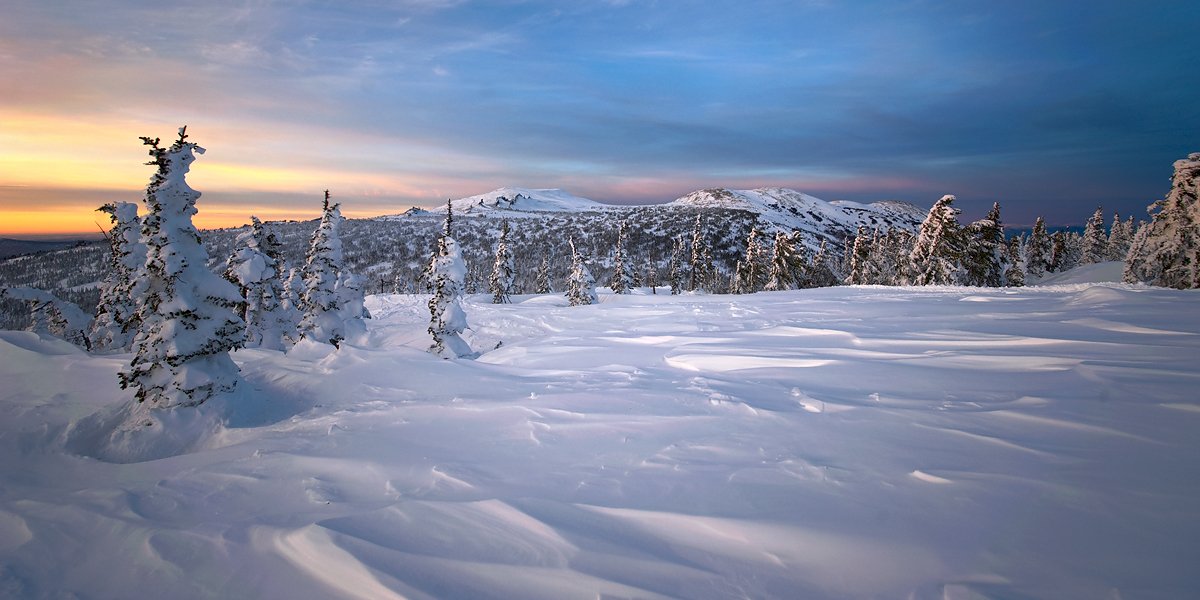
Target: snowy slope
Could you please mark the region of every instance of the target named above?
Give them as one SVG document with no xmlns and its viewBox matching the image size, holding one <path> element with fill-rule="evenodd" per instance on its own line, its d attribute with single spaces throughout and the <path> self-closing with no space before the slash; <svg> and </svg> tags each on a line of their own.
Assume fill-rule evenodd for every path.
<svg viewBox="0 0 1200 600">
<path fill-rule="evenodd" d="M 846 201 L 827 202 L 807 194 L 784 188 L 763 188 L 752 190 L 731 190 L 719 188 L 696 191 L 670 202 L 668 206 L 742 209 L 758 213 L 765 222 L 786 230 L 801 230 L 816 238 L 843 238 L 854 233 L 860 225 L 870 228 L 899 228 L 916 230 L 928 211 L 907 203 L 891 201 L 863 204 Z"/>
<path fill-rule="evenodd" d="M 597 306 L 569 308 L 561 296 L 519 297 L 515 305 L 490 305 L 482 295 L 466 302 L 474 348 L 500 347 L 473 361 L 446 361 L 426 354 L 427 296 L 370 297 L 371 339 L 365 347 L 304 345 L 291 354 L 245 349 L 234 354 L 252 388 L 234 406 L 234 421 L 192 453 L 142 463 L 110 464 L 64 450 L 65 431 L 85 415 L 128 399 L 114 381 L 128 355 L 89 356 L 68 345 L 19 331 L 0 334 L 0 598 L 937 598 L 1186 598 L 1200 596 L 1200 497 L 1199 299 L 1195 292 L 1114 285 L 1075 284 L 1021 289 L 844 287 L 738 296 L 605 295 Z"/>
</svg>

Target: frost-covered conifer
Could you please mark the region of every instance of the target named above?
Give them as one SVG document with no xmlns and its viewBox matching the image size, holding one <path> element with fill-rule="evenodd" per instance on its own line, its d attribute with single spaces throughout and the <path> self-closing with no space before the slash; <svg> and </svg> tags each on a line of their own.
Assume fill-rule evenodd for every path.
<svg viewBox="0 0 1200 600">
<path fill-rule="evenodd" d="M 706 279 L 707 272 L 704 259 L 707 249 L 704 238 L 704 230 L 701 214 L 697 214 L 693 229 L 691 241 L 691 252 L 689 266 L 690 278 L 688 286 L 689 291 L 704 289 L 709 285 Z"/>
<path fill-rule="evenodd" d="M 626 242 L 628 224 L 626 220 L 621 220 L 618 225 L 618 235 L 613 262 L 613 272 L 609 282 L 609 286 L 615 294 L 627 294 L 633 286 L 632 276 L 626 262 L 624 247 Z"/>
<path fill-rule="evenodd" d="M 113 202 L 96 209 L 108 214 L 113 225 L 107 236 L 110 246 L 109 270 L 100 286 L 100 298 L 89 335 L 92 350 L 124 350 L 130 348 L 138 328 L 137 315 L 137 296 L 132 291 L 146 260 L 146 249 L 140 238 L 141 223 L 138 217 L 136 204 L 127 202 Z"/>
<path fill-rule="evenodd" d="M 304 291 L 300 301 L 302 316 L 299 326 L 301 338 L 338 346 L 344 341 L 360 342 L 365 335 L 364 311 L 362 307 L 362 290 L 358 279 L 344 270 L 343 250 L 340 235 L 341 216 L 339 204 L 330 204 L 330 192 L 326 189 L 321 220 L 312 236 L 303 271 Z"/>
<path fill-rule="evenodd" d="M 956 198 L 952 195 L 945 195 L 935 203 L 922 223 L 910 257 L 909 285 L 952 285 L 957 283 L 963 255 L 963 243 L 961 229 L 957 221 L 958 210 L 951 205 Z"/>
<path fill-rule="evenodd" d="M 568 277 L 566 295 L 571 306 L 597 304 L 599 300 L 595 290 L 595 280 L 584 263 L 584 259 L 578 251 L 572 238 L 568 241 L 572 255 L 571 270 Z"/>
<path fill-rule="evenodd" d="M 1007 247 L 1004 235 L 1003 225 L 1000 219 L 1000 206 L 995 202 L 985 218 L 971 223 L 966 230 L 966 248 L 963 261 L 962 283 L 966 285 L 996 287 L 1001 287 L 1007 266 Z"/>
<path fill-rule="evenodd" d="M 32 320 L 27 331 L 59 338 L 85 349 L 92 349 L 88 334 L 93 318 L 75 304 L 61 299 L 47 291 L 25 287 L 0 287 L 0 297 L 26 301 L 30 307 Z"/>
<path fill-rule="evenodd" d="M 753 293 L 762 289 L 766 273 L 767 258 L 760 239 L 762 235 L 756 224 L 750 231 L 743 256 L 735 273 L 733 293 Z"/>
<path fill-rule="evenodd" d="M 1098 207 L 1086 224 L 1083 236 L 1080 261 L 1081 264 L 1092 264 L 1105 261 L 1107 256 L 1107 235 L 1104 228 L 1103 209 Z"/>
<path fill-rule="evenodd" d="M 1121 220 L 1119 213 L 1114 212 L 1112 225 L 1106 247 L 1106 261 L 1125 261 L 1133 236 L 1133 218 L 1131 217 L 1126 221 Z"/>
<path fill-rule="evenodd" d="M 766 291 L 790 290 L 803 287 L 802 282 L 804 278 L 805 264 L 804 257 L 792 237 L 780 230 L 775 235 L 770 261 L 770 268 L 768 273 L 767 280 L 762 289 Z"/>
<path fill-rule="evenodd" d="M 1014 237 L 1009 240 L 1006 251 L 1007 256 L 1006 261 L 1007 268 L 1004 274 L 1004 285 L 1008 287 L 1023 287 L 1025 284 L 1025 274 L 1023 266 L 1025 262 L 1022 256 L 1022 247 L 1021 238 Z"/>
<path fill-rule="evenodd" d="M 539 294 L 548 294 L 552 293 L 549 258 L 547 255 L 543 257 L 536 275 L 535 288 L 535 292 Z"/>
<path fill-rule="evenodd" d="M 442 233 L 438 238 L 436 251 L 427 270 L 433 293 L 428 305 L 432 317 L 428 331 L 434 341 L 428 351 L 444 358 L 457 358 L 472 355 L 471 347 L 460 336 L 467 327 L 467 319 L 460 302 L 467 270 L 457 242 L 452 235 L 453 221 L 451 204 L 448 199 L 446 216 Z"/>
<path fill-rule="evenodd" d="M 683 284 L 684 277 L 683 270 L 683 257 L 686 251 L 684 240 L 682 236 L 677 236 L 674 240 L 671 253 L 668 264 L 668 278 L 671 291 L 671 295 L 677 295 L 684 289 Z"/>
<path fill-rule="evenodd" d="M 871 269 L 870 264 L 872 253 L 871 248 L 873 239 L 865 226 L 859 225 L 853 242 L 848 267 L 849 272 L 845 280 L 847 285 L 862 285 L 871 283 L 870 277 Z"/>
<path fill-rule="evenodd" d="M 237 237 L 235 250 L 226 263 L 225 278 L 238 286 L 244 300 L 241 315 L 246 323 L 246 346 L 283 350 L 289 345 L 287 337 L 296 326 L 281 303 L 284 292 L 280 274 L 281 263 L 279 257 L 278 240 L 268 233 L 259 219 L 251 215 L 251 226 Z"/>
<path fill-rule="evenodd" d="M 514 273 L 514 262 L 513 255 L 508 246 L 509 225 L 507 220 L 503 220 L 500 237 L 496 248 L 494 261 L 488 287 L 493 295 L 493 303 L 500 304 L 511 302 L 510 296 L 513 285 Z"/>
<path fill-rule="evenodd" d="M 645 265 L 642 278 L 643 280 L 643 285 L 649 287 L 653 295 L 657 293 L 658 277 L 658 273 L 653 260 L 648 258 Z"/>
<path fill-rule="evenodd" d="M 1044 219 L 1039 216 L 1036 220 L 1029 239 L 1026 245 L 1026 274 L 1036 279 L 1043 277 L 1050 269 L 1052 257 L 1052 241 L 1046 229 Z"/>
<path fill-rule="evenodd" d="M 147 249 L 146 261 L 136 286 L 143 299 L 138 310 L 139 328 L 133 344 L 133 358 L 128 368 L 120 373 L 121 387 L 135 387 L 137 404 L 130 416 L 139 423 L 150 415 L 145 411 L 199 405 L 219 394 L 232 391 L 240 380 L 239 370 L 228 354 L 244 343 L 245 323 L 236 312 L 242 300 L 236 287 L 207 269 L 208 255 L 191 220 L 199 194 L 184 181 L 196 154 L 203 154 L 203 148 L 186 141 L 186 127 L 179 129 L 179 138 L 168 148 L 160 148 L 158 139 L 142 138 L 153 159 L 149 164 L 158 167 L 145 192 L 146 215 L 142 222 L 142 241 Z"/>
<path fill-rule="evenodd" d="M 1186 158 L 1175 162 L 1171 188 L 1166 197 L 1147 208 L 1153 220 L 1139 229 L 1133 240 L 1125 267 L 1124 278 L 1125 282 L 1144 282 L 1152 285 L 1182 289 L 1200 288 L 1200 153 L 1192 153 Z"/>
<path fill-rule="evenodd" d="M 810 265 L 808 269 L 809 277 L 808 285 L 811 287 L 828 287 L 837 285 L 839 279 L 837 275 L 833 270 L 831 266 L 833 259 L 826 240 L 822 239 L 817 252 L 812 258 Z"/>
</svg>

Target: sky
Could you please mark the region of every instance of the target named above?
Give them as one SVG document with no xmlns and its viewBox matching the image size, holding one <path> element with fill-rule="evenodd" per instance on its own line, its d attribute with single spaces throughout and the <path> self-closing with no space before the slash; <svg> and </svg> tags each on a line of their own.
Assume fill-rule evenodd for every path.
<svg viewBox="0 0 1200 600">
<path fill-rule="evenodd" d="M 607 203 L 662 203 L 700 188 L 790 187 L 827 200 L 905 200 L 926 208 L 943 194 L 955 194 L 964 219 L 980 218 L 995 201 L 1009 224 L 1027 224 L 1042 215 L 1052 224 L 1082 223 L 1097 207 L 1145 218 L 1147 205 L 1166 195 L 1174 161 L 1200 149 L 1199 2 L 758 1 L 706 2 L 655 0 L 500 1 L 418 0 L 347 2 L 292 0 L 176 2 L 7 0 L 0 34 L 0 235 L 96 231 L 97 205 L 112 200 L 138 201 L 152 172 L 139 136 L 172 138 L 181 124 L 207 152 L 194 163 L 188 183 L 202 193 L 196 223 L 202 227 L 236 226 L 250 219 L 315 218 L 325 189 L 354 217 L 391 214 L 505 186 L 557 188 Z"/>
</svg>

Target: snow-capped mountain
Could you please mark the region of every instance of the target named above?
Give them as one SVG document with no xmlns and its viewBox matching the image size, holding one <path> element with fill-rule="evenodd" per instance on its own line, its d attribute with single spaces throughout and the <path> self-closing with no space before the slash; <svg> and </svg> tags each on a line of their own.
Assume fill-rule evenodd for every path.
<svg viewBox="0 0 1200 600">
<path fill-rule="evenodd" d="M 505 217 L 518 216 L 523 213 L 560 212 L 581 212 L 610 210 L 612 206 L 574 195 L 560 189 L 531 189 L 512 187 L 504 187 L 486 193 L 451 201 L 455 214 L 468 215 L 487 215 L 501 213 Z M 435 207 L 433 212 L 442 212 Z"/>
<path fill-rule="evenodd" d="M 828 202 L 807 194 L 784 188 L 762 188 L 751 190 L 733 190 L 717 188 L 696 191 L 670 202 L 667 206 L 695 208 L 722 208 L 748 211 L 755 213 L 768 224 L 786 230 L 800 230 L 812 238 L 838 240 L 854 234 L 858 227 L 916 229 L 925 217 L 927 210 L 905 202 L 889 201 L 864 204 L 846 201 Z"/>
</svg>

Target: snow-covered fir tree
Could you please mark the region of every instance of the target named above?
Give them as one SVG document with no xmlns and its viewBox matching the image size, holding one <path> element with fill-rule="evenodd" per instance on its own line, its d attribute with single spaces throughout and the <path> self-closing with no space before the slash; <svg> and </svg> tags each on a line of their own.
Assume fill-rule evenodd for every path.
<svg viewBox="0 0 1200 600">
<path fill-rule="evenodd" d="M 618 223 L 618 232 L 613 261 L 613 272 L 609 281 L 609 286 L 615 294 L 627 294 L 633 285 L 631 272 L 625 256 L 625 247 L 627 235 L 628 221 L 623 219 Z"/>
<path fill-rule="evenodd" d="M 748 236 L 743 256 L 738 265 L 733 282 L 732 293 L 753 293 L 761 290 L 764 283 L 768 266 L 767 257 L 761 241 L 762 235 L 756 223 L 752 228 Z"/>
<path fill-rule="evenodd" d="M 658 272 L 653 259 L 647 258 L 644 266 L 642 280 L 642 285 L 650 288 L 652 294 L 657 294 L 658 278 Z"/>
<path fill-rule="evenodd" d="M 290 336 L 296 324 L 282 304 L 283 282 L 280 278 L 280 269 L 285 266 L 280 262 L 277 239 L 270 235 L 258 218 L 251 216 L 251 224 L 236 240 L 236 247 L 226 263 L 224 277 L 239 287 L 244 301 L 241 314 L 246 323 L 246 346 L 282 350 L 290 346 Z"/>
<path fill-rule="evenodd" d="M 535 293 L 542 294 L 548 294 L 553 293 L 550 275 L 550 265 L 548 256 L 543 256 L 536 275 L 535 288 Z"/>
<path fill-rule="evenodd" d="M 673 241 L 671 253 L 668 264 L 668 279 L 671 295 L 677 295 L 684 290 L 683 258 L 686 252 L 685 242 L 682 236 L 677 236 Z"/>
<path fill-rule="evenodd" d="M 571 252 L 571 269 L 568 276 L 566 296 L 571 306 L 588 305 L 598 303 L 599 299 L 595 290 L 595 280 L 584 263 L 584 258 L 577 249 L 573 237 L 568 241 Z"/>
<path fill-rule="evenodd" d="M 513 255 L 508 245 L 509 224 L 507 219 L 502 220 L 500 237 L 495 250 L 495 257 L 489 283 L 489 288 L 493 296 L 493 303 L 502 304 L 512 302 L 510 297 L 514 278 L 514 264 Z"/>
<path fill-rule="evenodd" d="M 952 206 L 955 199 L 954 195 L 945 195 L 936 202 L 921 225 L 910 256 L 909 285 L 952 285 L 957 283 L 963 255 L 963 237 L 957 219 L 959 211 Z"/>
<path fill-rule="evenodd" d="M 0 298 L 26 301 L 30 307 L 31 321 L 27 331 L 59 338 L 85 349 L 91 349 L 91 343 L 88 335 L 93 319 L 76 304 L 62 299 L 47 291 L 25 287 L 0 287 Z"/>
<path fill-rule="evenodd" d="M 808 271 L 809 279 L 809 285 L 812 287 L 828 287 L 837 285 L 839 280 L 839 276 L 835 273 L 831 264 L 834 258 L 830 251 L 826 240 L 822 239 L 817 252 L 812 258 Z"/>
<path fill-rule="evenodd" d="M 1106 261 L 1124 261 L 1132 242 L 1134 225 L 1132 216 L 1126 221 L 1122 221 L 1119 213 L 1114 212 L 1112 224 L 1106 246 Z"/>
<path fill-rule="evenodd" d="M 1082 237 L 1077 234 L 1064 230 L 1060 230 L 1051 235 L 1051 256 L 1048 271 L 1055 273 L 1064 272 L 1079 265 L 1082 252 Z"/>
<path fill-rule="evenodd" d="M 1187 158 L 1175 161 L 1171 188 L 1165 198 L 1147 207 L 1152 220 L 1139 229 L 1133 240 L 1125 266 L 1124 277 L 1125 282 L 1142 282 L 1158 286 L 1180 289 L 1192 289 L 1200 287 L 1200 153 L 1191 153 Z"/>
<path fill-rule="evenodd" d="M 851 249 L 848 267 L 848 274 L 845 280 L 846 285 L 863 285 L 871 283 L 872 234 L 865 226 L 859 225 Z"/>
<path fill-rule="evenodd" d="M 1025 269 L 1026 275 L 1035 279 L 1041 279 L 1050 269 L 1052 257 L 1052 240 L 1046 229 L 1044 219 L 1039 216 L 1036 220 L 1029 238 L 1025 246 L 1026 250 L 1026 256 Z"/>
<path fill-rule="evenodd" d="M 1014 237 L 1009 240 L 1006 249 L 1006 269 L 1004 275 L 1004 285 L 1008 287 L 1023 287 L 1025 284 L 1024 260 L 1022 254 L 1023 245 L 1021 237 Z"/>
<path fill-rule="evenodd" d="M 1085 264 L 1092 264 L 1105 261 L 1107 257 L 1107 241 L 1108 237 L 1105 231 L 1102 207 L 1098 207 L 1086 224 L 1083 236 L 1080 263 Z"/>
<path fill-rule="evenodd" d="M 806 267 L 806 262 L 802 250 L 803 246 L 798 245 L 791 236 L 781 231 L 776 232 L 769 262 L 769 270 L 767 276 L 767 280 L 762 289 L 766 291 L 790 290 L 804 287 Z"/>
<path fill-rule="evenodd" d="M 228 353 L 244 343 L 245 323 L 236 313 L 243 298 L 233 284 L 207 270 L 208 255 L 191 220 L 200 194 L 187 185 L 185 178 L 196 155 L 204 149 L 186 140 L 186 127 L 180 129 L 178 139 L 168 148 L 160 148 L 158 139 L 142 138 L 157 169 L 146 189 L 141 241 L 147 248 L 146 261 L 135 287 L 142 300 L 138 311 L 139 329 L 133 344 L 133 360 L 119 376 L 122 388 L 135 388 L 136 405 L 129 416 L 137 423 L 152 424 L 149 411 L 199 405 L 219 394 L 232 391 L 240 380 L 239 370 Z"/>
<path fill-rule="evenodd" d="M 692 291 L 708 288 L 708 283 L 706 279 L 707 271 L 705 260 L 705 256 L 708 251 L 701 213 L 697 214 L 694 224 L 690 247 L 691 251 L 689 265 L 690 276 L 688 290 Z"/>
<path fill-rule="evenodd" d="M 136 204 L 128 202 L 115 202 L 101 206 L 98 210 L 109 215 L 112 225 L 107 237 L 110 247 L 109 269 L 100 285 L 100 298 L 89 334 L 90 345 L 93 350 L 126 350 L 130 348 L 138 328 L 137 315 L 137 297 L 132 291 L 146 260 L 146 248 L 141 242 L 141 223 L 138 217 Z"/>
<path fill-rule="evenodd" d="M 1007 245 L 1005 241 L 1003 225 L 1000 216 L 1000 207 L 997 201 L 983 219 L 971 223 L 965 230 L 966 246 L 963 262 L 964 271 L 961 277 L 963 285 L 998 287 L 1003 285 L 1004 274 L 1007 269 Z"/>
<path fill-rule="evenodd" d="M 437 248 L 427 271 L 433 290 L 428 306 L 432 317 L 428 331 L 434 341 L 428 351 L 444 358 L 456 358 L 472 355 L 471 349 L 461 335 L 467 327 L 467 320 L 461 304 L 466 268 L 457 242 L 453 236 L 453 216 L 451 203 L 447 200 L 447 211 L 442 232 L 437 241 Z"/>
<path fill-rule="evenodd" d="M 304 339 L 340 346 L 343 341 L 360 342 L 366 333 L 361 285 L 345 268 L 342 243 L 340 237 L 340 227 L 343 220 L 339 204 L 330 203 L 330 194 L 326 189 L 322 210 L 322 216 L 311 238 L 303 272 L 304 290 L 300 303 L 302 316 L 299 326 L 300 335 Z"/>
</svg>

